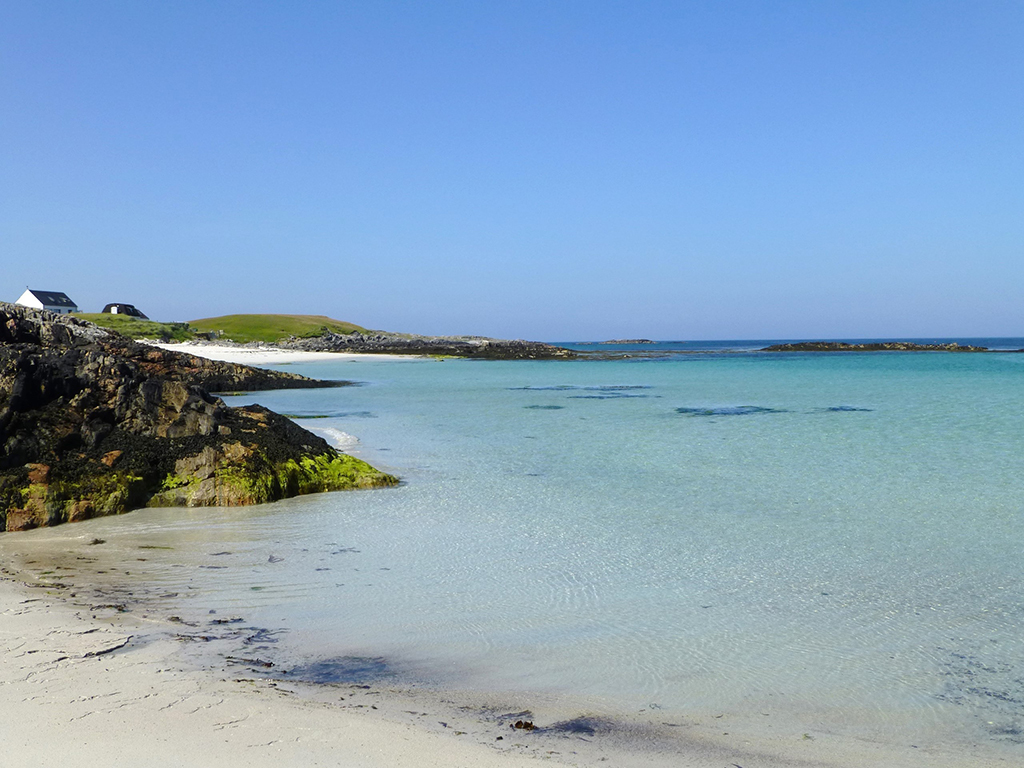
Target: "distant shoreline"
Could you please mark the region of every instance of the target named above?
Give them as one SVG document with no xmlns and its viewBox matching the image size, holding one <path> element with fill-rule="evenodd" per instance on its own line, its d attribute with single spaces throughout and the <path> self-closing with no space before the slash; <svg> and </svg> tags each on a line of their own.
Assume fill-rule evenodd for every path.
<svg viewBox="0 0 1024 768">
<path fill-rule="evenodd" d="M 692 342 L 644 342 L 573 342 L 579 346 L 599 347 L 592 350 L 575 350 L 575 359 L 596 361 L 629 358 L 656 358 L 670 356 L 728 355 L 764 353 L 770 354 L 801 353 L 823 354 L 864 353 L 1021 353 L 1024 349 L 1001 349 L 953 343 L 937 344 L 910 342 L 788 342 L 761 347 L 708 349 L 694 348 L 678 348 Z M 400 354 L 376 352 L 309 351 L 265 343 L 240 344 L 208 341 L 164 342 L 141 340 L 145 343 L 167 350 L 181 352 L 212 360 L 256 366 L 269 366 L 296 363 L 335 361 L 400 361 L 414 359 L 430 359 L 431 355 Z M 599 348 L 610 344 L 634 344 L 644 348 L 633 350 L 612 350 Z M 679 345 L 671 349 L 658 349 L 659 344 Z"/>
<path fill-rule="evenodd" d="M 182 352 L 207 359 L 253 366 L 311 362 L 347 360 L 407 360 L 418 356 L 390 354 L 349 352 L 315 352 L 284 348 L 277 345 L 261 343 L 249 344 L 226 344 L 222 342 L 191 341 L 183 342 L 158 342 L 146 340 L 139 341 L 165 350 Z"/>
</svg>

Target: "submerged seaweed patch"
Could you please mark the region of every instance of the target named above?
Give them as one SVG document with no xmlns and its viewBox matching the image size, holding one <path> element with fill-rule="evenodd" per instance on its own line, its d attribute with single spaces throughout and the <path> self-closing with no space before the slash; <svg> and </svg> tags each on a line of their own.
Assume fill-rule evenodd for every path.
<svg viewBox="0 0 1024 768">
<path fill-rule="evenodd" d="M 935 695 L 940 700 L 966 707 L 982 721 L 984 729 L 992 739 L 1024 745 L 1024 677 L 1019 660 L 996 645 L 989 647 L 962 649 L 938 649 L 948 654 L 942 664 L 943 686 Z"/>
<path fill-rule="evenodd" d="M 581 716 L 572 719 L 558 722 L 540 730 L 549 733 L 558 733 L 568 735 L 579 735 L 593 736 L 600 732 L 607 732 L 615 730 L 615 722 L 606 718 L 594 716 Z"/>
<path fill-rule="evenodd" d="M 548 386 L 533 386 L 513 387 L 507 388 L 512 391 L 581 391 L 614 392 L 621 391 L 651 389 L 651 385 L 593 385 L 589 386 L 579 385 L 550 385 Z"/>
<path fill-rule="evenodd" d="M 281 414 L 293 419 L 315 419 L 338 418 L 376 418 L 376 414 L 370 411 L 338 411 L 340 412 L 320 413 L 322 412 L 312 413 L 289 413 Z"/>
<path fill-rule="evenodd" d="M 610 392 L 606 394 L 588 395 L 570 395 L 568 399 L 588 399 L 603 400 L 612 399 L 635 398 L 644 398 L 651 397 L 650 395 L 642 394 L 629 394 L 622 392 Z"/>
<path fill-rule="evenodd" d="M 243 643 L 247 645 L 260 644 L 272 644 L 278 642 L 277 635 L 281 634 L 284 630 L 271 630 L 264 628 L 250 628 L 254 632 L 243 639 Z"/>
<path fill-rule="evenodd" d="M 741 406 L 707 407 L 682 407 L 675 409 L 679 413 L 687 416 L 698 417 L 729 416 L 751 415 L 775 413 L 786 413 L 786 409 L 778 409 L 766 407 L 745 405 Z"/>
<path fill-rule="evenodd" d="M 321 684 L 344 683 L 367 683 L 395 676 L 394 672 L 384 658 L 370 657 L 344 656 L 310 663 L 294 667 L 284 674 L 284 678 Z"/>
<path fill-rule="evenodd" d="M 540 386 L 509 387 L 514 391 L 586 392 L 594 394 L 574 394 L 568 395 L 569 399 L 582 399 L 601 400 L 627 398 L 641 398 L 652 397 L 647 394 L 634 394 L 633 391 L 653 389 L 648 385 L 546 385 Z M 528 408 L 541 409 L 555 409 L 561 406 L 524 406 Z"/>
</svg>

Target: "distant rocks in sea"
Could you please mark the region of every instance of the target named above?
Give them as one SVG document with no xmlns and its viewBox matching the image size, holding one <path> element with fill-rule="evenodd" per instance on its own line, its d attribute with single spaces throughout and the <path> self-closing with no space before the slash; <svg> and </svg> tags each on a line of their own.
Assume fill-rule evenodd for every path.
<svg viewBox="0 0 1024 768">
<path fill-rule="evenodd" d="M 486 359 L 569 359 L 577 356 L 573 351 L 544 343 L 520 340 L 507 340 L 468 336 L 448 337 L 424 336 L 381 332 L 338 334 L 326 330 L 321 336 L 303 338 L 293 337 L 279 343 L 280 347 L 312 352 L 348 352 L 386 354 L 431 355 Z"/>
<path fill-rule="evenodd" d="M 610 340 L 599 342 L 599 344 L 610 345 L 624 345 L 647 344 L 653 344 L 657 342 L 649 339 L 616 339 L 614 340 Z"/>
<path fill-rule="evenodd" d="M 838 352 L 851 351 L 855 352 L 876 351 L 936 351 L 959 352 L 990 352 L 989 348 L 981 346 L 962 345 L 955 343 L 924 344 L 901 341 L 884 342 L 852 343 L 832 341 L 812 341 L 771 345 L 760 350 L 766 352 Z"/>
</svg>

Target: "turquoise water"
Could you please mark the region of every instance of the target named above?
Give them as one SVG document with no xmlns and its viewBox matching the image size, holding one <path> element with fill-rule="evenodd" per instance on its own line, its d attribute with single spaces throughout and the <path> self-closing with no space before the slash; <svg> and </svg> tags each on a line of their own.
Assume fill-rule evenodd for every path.
<svg viewBox="0 0 1024 768">
<path fill-rule="evenodd" d="M 1014 748 L 1024 740 L 1024 601 L 1020 581 L 1024 519 L 1024 355 L 878 354 L 715 355 L 649 360 L 560 362 L 360 361 L 289 365 L 286 369 L 313 376 L 359 380 L 362 387 L 265 393 L 227 399 L 231 405 L 254 401 L 288 414 L 404 480 L 398 489 L 306 497 L 250 510 L 148 511 L 115 521 L 121 531 L 176 550 L 153 550 L 150 576 L 162 588 L 190 589 L 197 603 L 281 630 L 273 652 L 309 662 L 341 656 L 373 657 L 401 678 L 443 687 L 597 697 L 629 711 L 654 705 L 670 712 L 780 713 L 798 723 L 884 739 L 942 737 Z M 92 530 L 114 530 L 111 521 L 91 521 Z"/>
<path fill-rule="evenodd" d="M 396 491 L 301 500 L 303 523 L 361 551 L 350 560 L 366 570 L 292 608 L 286 618 L 314 648 L 384 654 L 423 672 L 479 686 L 580 692 L 679 709 L 751 706 L 782 697 L 796 709 L 857 708 L 888 722 L 894 709 L 930 719 L 973 717 L 997 735 L 1022 725 L 1024 658 L 1021 588 L 1024 355 L 863 355 L 719 356 L 694 360 L 488 363 L 456 361 L 303 366 L 309 375 L 359 378 L 367 384 L 357 389 L 264 393 L 254 399 L 283 412 L 333 416 L 302 423 L 359 436 L 359 454 L 400 474 L 407 483 Z"/>
</svg>

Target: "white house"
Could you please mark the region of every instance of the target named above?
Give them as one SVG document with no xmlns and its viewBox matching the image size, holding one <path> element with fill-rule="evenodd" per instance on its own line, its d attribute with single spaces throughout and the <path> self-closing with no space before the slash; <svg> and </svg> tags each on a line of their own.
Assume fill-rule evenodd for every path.
<svg viewBox="0 0 1024 768">
<path fill-rule="evenodd" d="M 15 303 L 19 305 L 46 310 L 60 314 L 68 314 L 78 311 L 78 307 L 65 293 L 27 289 Z"/>
</svg>

